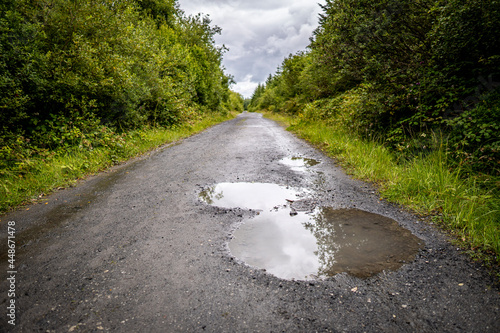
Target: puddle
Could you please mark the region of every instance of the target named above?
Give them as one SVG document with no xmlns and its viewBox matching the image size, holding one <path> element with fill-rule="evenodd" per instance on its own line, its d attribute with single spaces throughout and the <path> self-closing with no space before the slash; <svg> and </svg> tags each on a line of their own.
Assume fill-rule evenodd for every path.
<svg viewBox="0 0 500 333">
<path fill-rule="evenodd" d="M 422 241 L 406 229 L 400 227 L 396 221 L 380 215 L 354 209 L 334 210 L 330 208 L 319 208 L 313 214 L 299 213 L 295 216 L 291 216 L 288 209 L 265 212 L 248 221 L 235 231 L 234 236 L 229 245 L 231 253 L 249 265 L 259 267 L 280 278 L 303 280 L 330 277 L 343 272 L 361 278 L 366 278 L 377 274 L 385 270 L 396 270 L 406 262 L 412 261 L 420 248 Z"/>
<path fill-rule="evenodd" d="M 287 157 L 280 160 L 280 163 L 285 165 L 291 168 L 292 170 L 297 171 L 303 171 L 307 170 L 307 168 L 314 166 L 320 163 L 319 161 L 313 159 L 301 157 Z"/>
<path fill-rule="evenodd" d="M 334 209 L 327 207 L 315 208 L 313 199 L 307 197 L 307 192 L 272 184 L 238 183 L 222 183 L 202 191 L 200 198 L 208 204 L 228 208 L 245 208 L 262 210 L 258 215 L 246 221 L 236 230 L 229 244 L 229 249 L 233 255 L 249 265 L 264 269 L 279 278 L 303 280 L 330 277 L 343 272 L 361 278 L 366 278 L 387 270 L 396 270 L 406 262 L 411 262 L 424 242 L 391 219 L 380 215 L 356 209 Z"/>
<path fill-rule="evenodd" d="M 310 216 L 305 213 L 299 213 L 295 216 L 291 217 L 288 209 L 279 209 L 278 211 L 264 212 L 242 224 L 233 234 L 233 238 L 228 245 L 232 254 L 249 265 L 264 269 L 268 272 L 280 278 L 301 280 L 314 278 L 318 273 L 320 266 L 316 253 L 318 249 L 316 239 L 312 233 L 304 228 L 304 224 L 309 222 Z"/>
<path fill-rule="evenodd" d="M 204 190 L 200 193 L 200 199 L 210 205 L 227 208 L 243 208 L 261 210 L 271 208 L 277 205 L 284 204 L 289 200 L 297 200 L 298 197 L 305 195 L 305 192 L 300 192 L 294 189 L 284 186 L 268 183 L 221 183 Z"/>
</svg>

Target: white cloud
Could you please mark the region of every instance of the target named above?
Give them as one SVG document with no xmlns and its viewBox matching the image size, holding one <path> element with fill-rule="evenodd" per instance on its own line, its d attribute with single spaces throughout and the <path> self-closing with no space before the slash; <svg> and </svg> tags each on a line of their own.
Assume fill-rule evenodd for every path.
<svg viewBox="0 0 500 333">
<path fill-rule="evenodd" d="M 236 85 L 232 86 L 232 90 L 246 97 L 251 97 L 258 85 L 258 83 L 253 81 L 253 76 L 249 73 L 243 80 L 236 83 Z"/>
<path fill-rule="evenodd" d="M 274 74 L 277 68 L 288 55 L 305 49 L 309 43 L 309 39 L 318 22 L 318 15 L 321 10 L 317 2 L 300 0 L 252 0 L 179 0 L 180 8 L 188 15 L 200 13 L 209 15 L 213 25 L 217 25 L 222 28 L 222 35 L 216 37 L 216 43 L 220 45 L 224 44 L 229 50 L 224 56 L 224 64 L 227 73 L 233 75 L 237 84 L 232 88 L 246 97 L 250 97 L 258 83 L 264 82 L 269 74 Z M 318 2 L 324 4 L 324 0 Z"/>
</svg>

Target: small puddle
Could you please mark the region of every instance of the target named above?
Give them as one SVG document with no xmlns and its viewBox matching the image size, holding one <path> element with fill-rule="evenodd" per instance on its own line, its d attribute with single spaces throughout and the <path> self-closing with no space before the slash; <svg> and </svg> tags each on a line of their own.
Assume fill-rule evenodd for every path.
<svg viewBox="0 0 500 333">
<path fill-rule="evenodd" d="M 273 184 L 237 183 L 222 183 L 201 191 L 200 198 L 208 204 L 228 208 L 245 208 L 262 210 L 259 214 L 243 223 L 235 232 L 229 244 L 229 249 L 233 255 L 249 265 L 264 269 L 279 278 L 303 280 L 330 277 L 343 272 L 361 278 L 366 278 L 387 270 L 394 270 L 413 260 L 424 242 L 399 225 L 395 220 L 376 214 L 356 209 L 335 209 L 328 207 L 315 208 L 311 199 L 307 197 L 307 192 Z"/>
<path fill-rule="evenodd" d="M 311 167 L 316 165 L 320 163 L 319 161 L 309 158 L 299 157 L 295 156 L 297 157 L 287 157 L 280 160 L 280 163 L 285 165 L 291 168 L 292 170 L 297 171 L 304 171 Z"/>
<path fill-rule="evenodd" d="M 227 208 L 242 208 L 262 210 L 276 206 L 287 202 L 287 200 L 295 200 L 299 197 L 305 195 L 305 192 L 301 192 L 288 187 L 269 183 L 221 183 L 203 190 L 200 194 L 200 199 L 206 203 L 215 206 Z"/>
</svg>

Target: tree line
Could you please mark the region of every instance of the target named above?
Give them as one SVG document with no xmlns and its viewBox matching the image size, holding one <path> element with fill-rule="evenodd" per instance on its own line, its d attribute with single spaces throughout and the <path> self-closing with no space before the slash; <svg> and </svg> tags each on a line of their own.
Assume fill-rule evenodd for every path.
<svg viewBox="0 0 500 333">
<path fill-rule="evenodd" d="M 185 15 L 175 0 L 37 0 L 3 0 L 0 4 L 0 144 L 2 157 L 11 156 L 13 151 L 28 148 L 52 149 L 66 145 L 88 145 L 99 133 L 102 125 L 121 132 L 147 125 L 171 127 L 214 113 L 242 107 L 242 97 L 228 89 L 233 79 L 223 71 L 222 58 L 225 48 L 216 46 L 213 37 L 221 32 L 219 27 L 210 25 L 208 17 Z"/>
<path fill-rule="evenodd" d="M 498 175 L 500 171 L 500 49 L 500 2 L 493 0 L 422 0 L 411 1 L 389 0 L 327 0 L 320 15 L 319 24 L 312 37 L 308 49 L 289 56 L 283 62 L 275 74 L 269 76 L 266 82 L 257 87 L 249 103 L 249 110 L 265 109 L 297 115 L 302 120 L 318 120 L 346 128 L 365 138 L 376 138 L 409 158 L 429 150 L 431 133 L 439 133 L 446 138 L 449 153 L 462 163 L 478 171 Z"/>
</svg>

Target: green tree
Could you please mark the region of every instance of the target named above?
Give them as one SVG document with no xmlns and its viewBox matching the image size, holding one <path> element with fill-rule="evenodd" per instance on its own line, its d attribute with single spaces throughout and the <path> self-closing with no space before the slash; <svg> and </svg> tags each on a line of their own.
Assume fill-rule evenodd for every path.
<svg viewBox="0 0 500 333">
<path fill-rule="evenodd" d="M 208 18 L 186 17 L 175 0 L 127 0 L 121 1 L 105 0 L 97 2 L 89 0 L 6 0 L 0 4 L 0 109 L 0 139 L 3 143 L 16 142 L 21 134 L 34 145 L 61 144 L 67 141 L 69 127 L 54 124 L 71 124 L 74 133 L 79 133 L 95 120 L 120 129 L 136 128 L 145 125 L 172 126 L 201 113 L 223 110 L 230 97 L 229 86 L 232 78 L 225 74 L 221 64 L 224 48 L 216 48 L 213 36 L 221 31 L 219 27 L 211 27 Z"/>
</svg>

